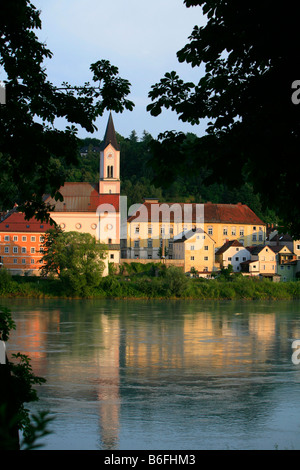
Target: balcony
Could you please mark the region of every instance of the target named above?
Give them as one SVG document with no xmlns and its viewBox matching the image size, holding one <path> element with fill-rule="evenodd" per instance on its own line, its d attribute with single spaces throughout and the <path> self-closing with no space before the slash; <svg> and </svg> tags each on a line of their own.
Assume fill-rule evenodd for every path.
<svg viewBox="0 0 300 470">
<path fill-rule="evenodd" d="M 296 265 L 297 263 L 297 256 L 293 254 L 289 255 L 285 254 L 280 254 L 279 253 L 278 258 L 279 265 Z"/>
</svg>

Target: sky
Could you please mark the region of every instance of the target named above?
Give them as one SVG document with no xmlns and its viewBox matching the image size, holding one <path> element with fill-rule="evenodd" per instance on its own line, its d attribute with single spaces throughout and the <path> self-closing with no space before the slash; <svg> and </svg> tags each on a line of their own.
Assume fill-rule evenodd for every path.
<svg viewBox="0 0 300 470">
<path fill-rule="evenodd" d="M 116 131 L 124 137 L 128 137 L 134 129 L 140 139 L 144 130 L 156 138 L 159 133 L 171 130 L 194 133 L 200 136 L 204 134 L 205 123 L 195 126 L 180 121 L 175 112 L 164 110 L 160 116 L 152 117 L 145 107 L 151 102 L 148 96 L 151 86 L 160 81 L 166 72 L 174 70 L 186 81 L 199 81 L 201 71 L 186 64 L 179 64 L 175 53 L 186 44 L 194 26 L 206 24 L 200 7 L 187 8 L 181 0 L 32 0 L 33 4 L 41 11 L 42 30 L 37 32 L 40 41 L 44 42 L 53 53 L 53 57 L 44 61 L 49 81 L 58 86 L 65 81 L 74 85 L 80 85 L 92 81 L 92 75 L 89 69 L 90 64 L 102 59 L 109 60 L 111 64 L 118 67 L 120 76 L 131 82 L 131 94 L 127 97 L 136 104 L 134 110 L 121 113 L 112 113 Z M 90 137 L 103 138 L 108 118 L 108 112 L 96 121 L 97 131 L 91 134 L 80 128 L 78 134 L 80 138 Z M 56 127 L 63 126 L 59 122 Z"/>
</svg>

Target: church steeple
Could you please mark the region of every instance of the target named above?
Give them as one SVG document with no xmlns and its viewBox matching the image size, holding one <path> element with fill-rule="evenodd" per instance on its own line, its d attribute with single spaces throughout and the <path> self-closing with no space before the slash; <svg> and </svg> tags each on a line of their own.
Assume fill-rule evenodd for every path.
<svg viewBox="0 0 300 470">
<path fill-rule="evenodd" d="M 105 134 L 104 139 L 100 146 L 100 151 L 105 150 L 105 149 L 110 143 L 115 149 L 116 150 L 120 151 L 119 145 L 117 141 L 114 125 L 111 112 L 110 113 L 109 118 Z"/>
<path fill-rule="evenodd" d="M 99 193 L 102 194 L 120 194 L 120 148 L 118 143 L 111 113 L 110 113 L 104 139 L 100 146 L 100 170 Z"/>
</svg>

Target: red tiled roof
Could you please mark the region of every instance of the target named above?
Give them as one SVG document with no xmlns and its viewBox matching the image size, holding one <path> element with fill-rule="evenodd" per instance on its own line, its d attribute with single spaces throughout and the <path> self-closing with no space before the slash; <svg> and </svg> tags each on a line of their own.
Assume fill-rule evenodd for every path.
<svg viewBox="0 0 300 470">
<path fill-rule="evenodd" d="M 48 223 L 39 221 L 32 217 L 30 220 L 25 220 L 24 214 L 19 212 L 14 212 L 9 215 L 2 221 L 0 223 L 0 232 L 31 232 L 42 233 L 54 227 Z"/>
<path fill-rule="evenodd" d="M 177 222 L 184 221 L 184 208 L 189 208 L 191 211 L 191 222 L 196 223 L 197 210 L 196 209 L 197 204 L 181 203 L 156 203 L 146 202 L 137 209 L 135 214 L 128 218 L 128 221 L 131 222 L 138 218 L 138 221 L 145 222 Z M 266 224 L 246 205 L 240 204 L 220 204 L 204 203 L 204 223 L 211 223 L 246 224 L 262 226 Z M 170 209 L 164 212 L 163 207 L 166 206 Z"/>
<path fill-rule="evenodd" d="M 119 194 L 107 194 L 103 195 L 99 194 L 99 185 L 85 182 L 66 182 L 59 190 L 63 197 L 63 201 L 56 201 L 50 197 L 46 198 L 46 203 L 55 206 L 54 212 L 96 212 L 98 207 L 102 204 L 107 204 L 112 205 L 115 211 L 119 211 Z"/>
</svg>

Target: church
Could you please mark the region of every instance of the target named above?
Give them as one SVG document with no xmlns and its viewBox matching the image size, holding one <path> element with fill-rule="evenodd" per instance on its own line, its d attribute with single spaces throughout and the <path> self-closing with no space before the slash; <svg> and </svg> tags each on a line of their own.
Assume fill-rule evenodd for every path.
<svg viewBox="0 0 300 470">
<path fill-rule="evenodd" d="M 55 207 L 50 217 L 65 231 L 75 231 L 89 233 L 94 236 L 108 247 L 104 276 L 108 274 L 108 262 L 119 264 L 120 260 L 120 149 L 116 137 L 112 116 L 110 113 L 104 138 L 100 148 L 100 157 L 99 182 L 95 184 L 84 182 L 66 182 L 59 190 L 63 197 L 63 201 L 57 201 L 49 196 L 44 197 L 47 205 Z M 39 252 L 42 241 L 42 237 L 46 230 L 50 228 L 50 224 L 40 224 L 34 219 L 26 221 L 21 213 L 15 209 L 8 213 L 0 223 L 0 247 L 1 265 L 6 267 L 14 274 L 39 274 L 38 258 L 42 256 Z M 25 238 L 27 243 L 35 239 L 35 244 L 31 246 L 25 244 Z M 40 244 L 36 246 L 37 238 Z M 31 228 L 35 230 L 31 234 Z"/>
</svg>

